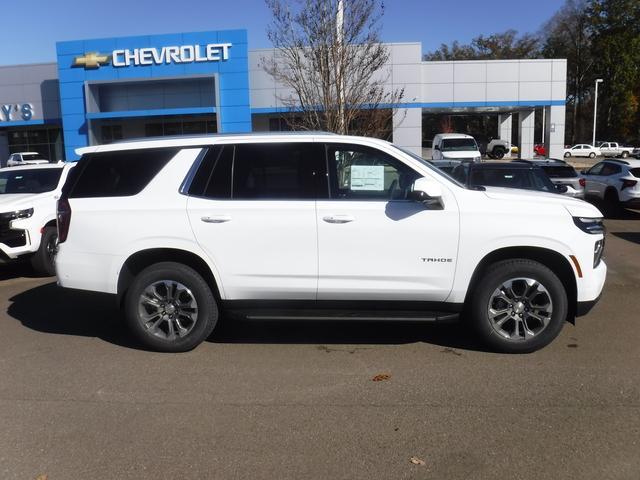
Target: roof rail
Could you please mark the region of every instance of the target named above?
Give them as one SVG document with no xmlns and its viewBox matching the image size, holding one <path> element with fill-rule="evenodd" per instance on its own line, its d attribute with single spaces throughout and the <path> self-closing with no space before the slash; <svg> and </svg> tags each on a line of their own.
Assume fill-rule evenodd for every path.
<svg viewBox="0 0 640 480">
<path fill-rule="evenodd" d="M 202 134 L 180 135 L 163 136 L 143 137 L 124 139 L 120 139 L 111 143 L 117 144 L 143 142 L 165 140 L 177 140 L 205 138 L 253 136 L 287 136 L 310 135 L 326 135 L 330 136 L 336 134 L 332 132 L 320 131 L 272 131 L 268 132 L 257 132 L 235 133 L 218 133 Z"/>
</svg>

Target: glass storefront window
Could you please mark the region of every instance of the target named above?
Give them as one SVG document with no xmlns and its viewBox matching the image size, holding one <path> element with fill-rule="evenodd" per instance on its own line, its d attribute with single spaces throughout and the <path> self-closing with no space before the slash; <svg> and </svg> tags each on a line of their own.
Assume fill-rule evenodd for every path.
<svg viewBox="0 0 640 480">
<path fill-rule="evenodd" d="M 63 160 L 63 144 L 61 130 L 59 127 L 27 127 L 8 130 L 7 134 L 9 149 L 9 153 L 28 152 L 37 152 L 47 159 L 54 161 Z"/>
</svg>

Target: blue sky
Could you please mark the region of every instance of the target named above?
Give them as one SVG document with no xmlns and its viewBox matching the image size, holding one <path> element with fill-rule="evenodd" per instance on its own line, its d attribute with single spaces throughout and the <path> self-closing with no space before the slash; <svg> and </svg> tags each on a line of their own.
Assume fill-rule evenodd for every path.
<svg viewBox="0 0 640 480">
<path fill-rule="evenodd" d="M 2 39 L 0 43 L 0 65 L 6 65 L 55 61 L 55 41 L 149 34 L 240 28 L 248 29 L 250 49 L 270 47 L 264 28 L 269 23 L 269 12 L 262 0 L 171 0 L 10 0 L 4 3 L 2 10 Z M 511 0 L 386 0 L 382 39 L 388 42 L 422 41 L 424 51 L 435 49 L 442 43 L 448 43 L 456 39 L 465 42 L 478 35 L 499 32 L 512 28 L 522 32 L 536 32 L 551 15 L 561 7 L 563 0 L 537 0 L 533 1 Z"/>
</svg>

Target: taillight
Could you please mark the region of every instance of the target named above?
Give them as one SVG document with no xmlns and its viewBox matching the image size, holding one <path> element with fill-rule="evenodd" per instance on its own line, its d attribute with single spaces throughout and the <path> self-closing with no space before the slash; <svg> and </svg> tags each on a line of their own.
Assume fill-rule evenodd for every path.
<svg viewBox="0 0 640 480">
<path fill-rule="evenodd" d="M 584 178 L 580 178 L 579 181 L 580 186 L 584 188 L 586 185 L 586 180 Z"/>
<path fill-rule="evenodd" d="M 66 241 L 69 229 L 71 216 L 71 208 L 69 203 L 66 198 L 61 198 L 57 204 L 57 215 L 58 237 L 58 244 Z"/>
<path fill-rule="evenodd" d="M 623 190 L 626 188 L 630 188 L 634 187 L 637 183 L 637 181 L 635 180 L 621 179 L 622 183 L 622 187 L 621 190 Z"/>
</svg>

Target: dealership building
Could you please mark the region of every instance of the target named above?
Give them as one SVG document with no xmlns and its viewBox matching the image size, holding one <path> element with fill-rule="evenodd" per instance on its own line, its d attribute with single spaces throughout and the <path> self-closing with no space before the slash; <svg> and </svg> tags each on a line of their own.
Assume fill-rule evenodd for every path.
<svg viewBox="0 0 640 480">
<path fill-rule="evenodd" d="M 10 153 L 35 150 L 50 159 L 76 160 L 76 148 L 123 139 L 172 135 L 283 130 L 287 127 L 283 119 L 291 110 L 286 101 L 293 93 L 266 73 L 260 65 L 275 54 L 273 50 L 249 50 L 246 29 L 57 42 L 57 63 L 0 66 L 0 161 L 5 162 Z M 431 114 L 472 115 L 492 115 L 496 117 L 496 131 L 489 133 L 517 144 L 522 157 L 532 157 L 534 142 L 544 141 L 550 157 L 563 155 L 565 125 L 566 65 L 565 59 L 424 62 L 421 43 L 389 43 L 389 62 L 379 73 L 391 90 L 404 89 L 404 96 L 398 104 L 383 106 L 391 111 L 392 140 L 397 144 L 421 154 L 425 136 L 422 119 Z M 545 116 L 543 129 L 536 139 L 535 115 Z"/>
</svg>

